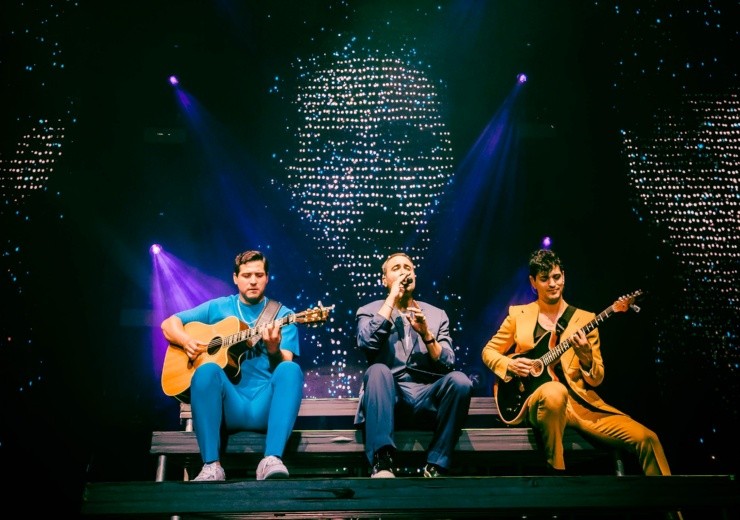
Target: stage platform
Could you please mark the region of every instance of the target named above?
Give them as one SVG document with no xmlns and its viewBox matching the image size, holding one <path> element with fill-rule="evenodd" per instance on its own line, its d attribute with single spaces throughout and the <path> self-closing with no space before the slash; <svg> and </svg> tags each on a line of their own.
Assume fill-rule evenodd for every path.
<svg viewBox="0 0 740 520">
<path fill-rule="evenodd" d="M 292 479 L 257 482 L 253 479 L 231 480 L 223 482 L 112 482 L 88 483 L 84 490 L 82 513 L 84 518 L 213 519 L 422 519 L 500 518 L 533 519 L 538 518 L 619 519 L 642 520 L 671 518 L 670 513 L 680 509 L 685 520 L 740 519 L 740 483 L 732 476 L 678 476 L 662 477 L 590 476 L 496 476 L 472 477 L 371 479 L 365 477 Z"/>
</svg>

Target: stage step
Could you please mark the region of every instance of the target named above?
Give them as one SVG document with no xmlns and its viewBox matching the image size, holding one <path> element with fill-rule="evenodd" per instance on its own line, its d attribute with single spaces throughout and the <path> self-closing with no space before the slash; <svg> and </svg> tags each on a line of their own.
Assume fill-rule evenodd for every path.
<svg viewBox="0 0 740 520">
<path fill-rule="evenodd" d="M 402 518 L 427 520 L 442 518 L 525 518 L 544 514 L 543 518 L 647 518 L 664 519 L 666 513 L 681 509 L 685 520 L 740 519 L 740 483 L 731 476 L 681 476 L 659 477 L 629 476 L 548 476 L 526 477 L 497 476 L 493 477 L 473 477 L 372 479 L 368 478 L 296 479 L 265 481 L 249 479 L 220 482 L 149 482 L 89 483 L 85 489 L 82 512 L 87 518 L 170 518 L 177 515 L 182 519 L 295 519 L 300 518 L 363 519 Z"/>
</svg>

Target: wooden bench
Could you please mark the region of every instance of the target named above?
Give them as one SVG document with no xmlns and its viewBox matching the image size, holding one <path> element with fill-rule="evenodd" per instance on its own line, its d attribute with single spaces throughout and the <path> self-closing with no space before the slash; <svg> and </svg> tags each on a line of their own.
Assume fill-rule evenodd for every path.
<svg viewBox="0 0 740 520">
<path fill-rule="evenodd" d="M 364 453 L 363 433 L 353 425 L 357 402 L 356 398 L 318 398 L 303 399 L 293 432 L 286 446 L 283 458 L 293 477 L 367 476 L 369 468 Z M 536 474 L 544 468 L 544 458 L 538 438 L 530 427 L 507 427 L 500 419 L 493 398 L 473 397 L 468 416 L 456 448 L 452 475 L 509 475 Z M 198 471 L 202 464 L 193 428 L 190 405 L 180 403 L 180 418 L 184 430 L 153 432 L 150 453 L 157 456 L 156 482 L 167 480 L 169 462 L 174 460 L 187 481 L 192 470 Z M 266 434 L 254 432 L 237 432 L 226 437 L 221 461 L 227 471 L 228 478 L 253 478 L 256 466 L 263 455 Z M 624 475 L 624 466 L 617 452 L 594 445 L 576 431 L 567 428 L 564 437 L 565 460 L 569 467 L 585 462 L 598 473 L 613 472 Z M 425 451 L 431 439 L 431 430 L 401 430 L 395 432 L 399 476 L 418 476 L 418 469 L 425 463 Z"/>
</svg>

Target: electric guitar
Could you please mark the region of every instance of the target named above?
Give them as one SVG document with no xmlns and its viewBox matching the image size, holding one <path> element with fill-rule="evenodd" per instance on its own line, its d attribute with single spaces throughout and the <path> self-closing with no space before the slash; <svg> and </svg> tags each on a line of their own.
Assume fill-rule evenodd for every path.
<svg viewBox="0 0 740 520">
<path fill-rule="evenodd" d="M 524 357 L 534 361 L 527 377 L 513 376 L 508 382 L 497 377 L 493 388 L 495 401 L 502 421 L 510 425 L 520 424 L 524 419 L 525 405 L 530 395 L 543 384 L 549 381 L 558 380 L 551 365 L 561 357 L 565 352 L 571 348 L 574 335 L 555 346 L 554 342 L 555 338 L 552 331 L 548 331 L 540 339 L 531 350 L 510 355 L 509 358 Z M 618 312 L 624 312 L 631 308 L 637 313 L 641 309 L 634 303 L 637 297 L 641 295 L 642 291 L 638 290 L 617 300 L 609 307 L 580 329 L 586 334 L 596 328 L 609 317 Z"/>
<path fill-rule="evenodd" d="M 189 393 L 192 377 L 195 370 L 204 363 L 216 363 L 224 370 L 230 379 L 235 380 L 240 372 L 241 357 L 259 341 L 264 330 L 270 323 L 252 329 L 233 315 L 211 325 L 198 322 L 191 322 L 185 325 L 186 332 L 201 343 L 207 344 L 207 350 L 191 361 L 182 347 L 170 344 L 166 350 L 161 380 L 162 388 L 165 394 L 187 403 L 190 397 Z M 318 307 L 287 315 L 272 322 L 275 326 L 282 327 L 293 323 L 308 324 L 316 324 L 326 321 L 330 312 L 335 306 L 325 307 L 318 301 Z"/>
</svg>

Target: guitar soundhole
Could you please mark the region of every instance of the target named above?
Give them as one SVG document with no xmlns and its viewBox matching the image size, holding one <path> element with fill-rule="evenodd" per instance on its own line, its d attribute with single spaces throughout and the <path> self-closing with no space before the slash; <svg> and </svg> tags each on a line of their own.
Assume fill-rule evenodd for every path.
<svg viewBox="0 0 740 520">
<path fill-rule="evenodd" d="M 533 363 L 530 370 L 530 375 L 534 377 L 538 377 L 539 376 L 543 373 L 544 369 L 544 364 L 541 360 L 537 359 Z"/>
<path fill-rule="evenodd" d="M 217 337 L 213 339 L 212 339 L 210 343 L 209 342 L 207 351 L 209 355 L 213 355 L 215 353 L 219 351 L 222 346 L 222 338 L 218 337 Z"/>
</svg>

